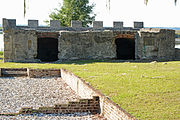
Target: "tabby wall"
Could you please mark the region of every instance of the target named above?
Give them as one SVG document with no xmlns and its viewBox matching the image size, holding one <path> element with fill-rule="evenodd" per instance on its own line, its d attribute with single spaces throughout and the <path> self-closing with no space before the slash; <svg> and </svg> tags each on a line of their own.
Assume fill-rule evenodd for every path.
<svg viewBox="0 0 180 120">
<path fill-rule="evenodd" d="M 175 52 L 175 56 L 176 58 L 174 59 L 179 60 L 180 60 L 180 49 L 177 49 L 176 47 Z"/>
<path fill-rule="evenodd" d="M 38 26 L 38 20 L 28 20 L 28 26 L 16 26 L 16 20 L 12 19 L 3 19 L 4 46 L 4 62 L 41 62 L 38 58 L 38 37 L 45 37 L 54 38 L 58 39 L 58 58 L 60 61 L 67 60 L 90 59 L 108 59 L 117 58 L 115 39 L 120 38 L 129 38 L 135 40 L 135 58 L 140 60 L 144 59 L 149 60 L 175 60 L 175 30 L 160 29 L 148 28 L 143 28 L 143 22 L 134 22 L 134 28 L 127 27 L 123 27 L 123 22 L 113 22 L 114 27 L 104 28 L 102 21 L 93 21 L 93 27 L 89 28 L 83 28 L 80 21 L 72 21 L 72 27 L 60 27 L 60 21 L 51 21 L 50 27 L 42 27 Z"/>
<path fill-rule="evenodd" d="M 37 40 L 36 31 L 32 30 L 21 30 L 13 29 L 9 29 L 5 31 L 4 32 L 4 62 L 9 62 L 13 61 L 14 62 L 36 62 L 39 60 L 36 60 L 37 52 Z"/>
<path fill-rule="evenodd" d="M 136 45 L 137 53 L 138 53 L 136 57 L 137 57 L 137 59 L 157 60 L 174 60 L 175 56 L 175 31 L 173 30 L 162 29 L 150 28 L 145 28 L 138 31 L 138 35 L 136 41 L 137 47 Z"/>
<path fill-rule="evenodd" d="M 116 58 L 116 46 L 114 41 L 115 41 L 112 30 L 107 32 L 105 31 L 102 32 L 60 32 L 59 45 L 59 55 L 58 55 L 60 60 L 67 60 L 80 59 L 101 59 L 112 58 Z"/>
</svg>

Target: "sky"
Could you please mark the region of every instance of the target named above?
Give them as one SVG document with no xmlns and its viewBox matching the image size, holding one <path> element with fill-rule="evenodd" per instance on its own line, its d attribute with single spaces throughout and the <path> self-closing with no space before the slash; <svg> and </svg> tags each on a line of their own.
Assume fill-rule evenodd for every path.
<svg viewBox="0 0 180 120">
<path fill-rule="evenodd" d="M 113 25 L 113 21 L 123 21 L 125 27 L 133 27 L 133 21 L 143 21 L 145 27 L 180 27 L 180 17 L 179 13 L 180 9 L 180 0 L 178 0 L 177 4 L 175 7 L 174 0 L 149 0 L 147 7 L 144 3 L 144 0 L 111 0 L 110 9 L 110 11 L 106 6 L 106 4 L 108 0 L 90 0 L 90 3 L 94 3 L 96 5 L 94 9 L 94 13 L 96 14 L 96 20 L 99 21 L 104 21 L 104 26 L 107 27 L 112 27 Z M 24 19 L 23 8 L 24 4 L 23 3 L 24 0 L 0 0 L 0 25 L 2 22 L 2 18 L 12 19 L 16 19 L 18 25 L 19 24 L 27 24 L 27 20 L 30 19 L 35 19 L 39 20 L 39 24 L 43 25 L 47 25 L 43 22 L 45 20 L 49 20 L 49 15 L 54 9 L 55 8 L 60 8 L 60 3 L 62 6 L 62 0 L 27 0 L 28 5 L 27 8 L 27 13 L 25 18 Z"/>
</svg>

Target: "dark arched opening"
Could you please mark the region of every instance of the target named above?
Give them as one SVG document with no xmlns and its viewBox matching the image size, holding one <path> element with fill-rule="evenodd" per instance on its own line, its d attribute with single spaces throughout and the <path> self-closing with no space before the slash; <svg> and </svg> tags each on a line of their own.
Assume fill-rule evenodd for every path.
<svg viewBox="0 0 180 120">
<path fill-rule="evenodd" d="M 38 43 L 37 49 L 38 55 L 37 53 L 37 58 L 44 62 L 49 62 L 58 60 L 58 39 L 54 38 L 50 38 L 47 37 L 43 38 L 38 38 L 37 44 Z"/>
<path fill-rule="evenodd" d="M 134 61 L 135 57 L 135 41 L 134 39 L 124 38 L 119 38 L 115 40 L 116 47 L 117 59 L 127 60 L 128 59 L 133 59 Z"/>
</svg>

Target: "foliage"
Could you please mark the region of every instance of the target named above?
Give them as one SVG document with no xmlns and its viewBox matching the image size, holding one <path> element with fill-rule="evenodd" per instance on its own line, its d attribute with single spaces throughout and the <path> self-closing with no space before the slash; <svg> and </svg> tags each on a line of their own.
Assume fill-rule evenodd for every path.
<svg viewBox="0 0 180 120">
<path fill-rule="evenodd" d="M 24 0 L 24 18 L 26 14 L 26 0 Z M 106 5 L 107 7 L 109 3 L 109 10 L 110 8 L 110 0 L 108 0 L 108 4 L 107 2 Z M 144 0 L 146 5 L 147 5 L 148 1 L 149 0 Z M 178 0 L 174 0 L 176 6 L 177 1 Z M 47 22 L 47 21 L 46 20 L 46 22 Z"/>
<path fill-rule="evenodd" d="M 82 25 L 84 26 L 88 26 L 87 25 L 92 23 L 92 22 L 95 18 L 95 14 L 91 14 L 93 13 L 94 3 L 93 5 L 89 5 L 89 0 L 64 0 L 63 5 L 60 9 L 58 9 L 56 8 L 54 12 L 53 12 L 48 16 L 53 20 L 59 20 L 61 21 L 61 25 L 64 26 L 70 26 L 71 24 L 71 20 L 75 20 L 82 21 Z"/>
<path fill-rule="evenodd" d="M 0 59 L 4 58 L 3 57 L 3 53 L 4 52 L 0 51 Z"/>
<path fill-rule="evenodd" d="M 179 100 L 180 96 L 180 61 L 172 62 L 143 63 L 134 63 L 124 62 L 118 63 L 111 61 L 75 61 L 73 62 L 68 62 L 60 64 L 47 63 L 43 64 L 33 63 L 0 63 L 0 67 L 11 68 L 58 68 L 56 69 L 63 68 L 67 69 L 89 82 L 94 88 L 98 89 L 116 103 L 128 112 L 129 112 L 138 119 L 151 120 L 174 120 L 180 118 L 180 110 L 179 112 L 180 102 Z"/>
</svg>

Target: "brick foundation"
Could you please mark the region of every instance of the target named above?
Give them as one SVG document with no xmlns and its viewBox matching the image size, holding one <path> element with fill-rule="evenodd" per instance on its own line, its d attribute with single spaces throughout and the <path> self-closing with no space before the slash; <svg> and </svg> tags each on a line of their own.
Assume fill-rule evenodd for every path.
<svg viewBox="0 0 180 120">
<path fill-rule="evenodd" d="M 99 98 L 98 96 L 94 96 L 93 99 L 80 99 L 80 100 L 76 102 L 74 101 L 75 102 L 70 102 L 67 104 L 57 104 L 53 106 L 55 107 L 39 107 L 39 109 L 27 108 L 22 108 L 19 112 L 19 114 L 31 114 L 36 113 L 51 114 L 55 114 L 53 113 L 57 114 L 59 113 L 64 114 L 68 114 L 78 112 L 76 113 L 80 112 L 78 113 L 87 112 L 92 114 L 96 114 L 99 113 L 100 108 L 99 105 Z"/>
<path fill-rule="evenodd" d="M 27 77 L 27 68 L 0 68 L 0 76 L 7 77 Z"/>
<path fill-rule="evenodd" d="M 19 68 L 0 68 L 0 76 L 7 77 L 27 77 L 27 76 L 31 78 L 35 78 L 46 77 L 58 77 L 62 76 L 60 74 L 60 69 L 35 69 Z"/>
<path fill-rule="evenodd" d="M 27 70 L 28 76 L 28 77 L 33 78 L 48 77 L 60 77 L 61 76 L 60 73 L 60 69 L 29 69 Z"/>
<path fill-rule="evenodd" d="M 98 114 L 100 113 L 99 98 L 98 96 L 94 96 L 93 99 L 81 99 L 78 101 L 69 102 L 66 104 L 57 104 L 52 107 L 46 107 L 48 106 L 42 107 L 37 108 L 39 109 L 34 109 L 31 107 L 29 107 L 21 108 L 18 113 L 0 113 L 0 115 L 11 116 L 21 114 L 37 114 L 41 113 L 46 114 L 65 114 L 80 113 L 87 112 L 94 115 L 94 114 Z"/>
<path fill-rule="evenodd" d="M 101 115 L 108 119 L 109 120 L 136 120 L 136 118 L 131 115 L 116 104 L 113 102 L 108 98 L 104 95 L 98 91 L 96 90 L 87 83 L 82 79 L 73 74 L 73 73 L 63 69 L 61 69 L 61 76 L 64 81 L 81 97 L 84 98 L 91 98 L 93 96 L 99 96 L 100 100 L 100 109 Z"/>
<path fill-rule="evenodd" d="M 39 109 L 27 108 L 23 108 L 18 112 L 20 113 L 6 113 L 0 114 L 1 115 L 10 115 L 25 114 L 42 113 L 46 114 L 57 113 L 63 113 L 65 114 L 77 112 L 88 112 L 92 114 L 96 114 L 99 113 L 103 116 L 109 120 L 136 120 L 136 118 L 131 115 L 116 104 L 104 95 L 92 87 L 82 79 L 78 77 L 71 72 L 68 71 L 64 69 L 16 69 L 8 69 L 2 68 L 1 67 L 0 72 L 3 77 L 6 72 L 2 72 L 5 71 L 16 71 L 18 77 L 18 73 L 24 72 L 26 70 L 26 72 L 27 76 L 32 77 L 61 77 L 71 88 L 73 90 L 82 98 L 84 98 L 78 101 L 74 102 L 70 102 L 67 104 L 58 104 L 53 106 L 55 107 L 46 107 L 48 106 L 37 108 Z"/>
</svg>

